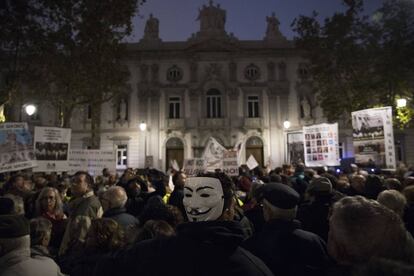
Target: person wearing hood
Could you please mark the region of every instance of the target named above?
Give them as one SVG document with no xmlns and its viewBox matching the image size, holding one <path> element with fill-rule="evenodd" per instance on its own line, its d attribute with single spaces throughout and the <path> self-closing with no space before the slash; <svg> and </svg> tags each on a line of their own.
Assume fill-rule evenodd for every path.
<svg viewBox="0 0 414 276">
<path fill-rule="evenodd" d="M 244 242 L 243 247 L 262 259 L 275 275 L 324 275 L 325 270 L 329 263 L 329 259 L 326 248 L 326 244 L 320 237 L 313 233 L 300 229 L 300 222 L 296 220 L 297 207 L 300 201 L 300 196 L 295 190 L 288 186 L 280 183 L 269 183 L 264 185 L 263 194 L 263 215 L 266 222 L 261 231 L 256 233 L 249 239 Z"/>
<path fill-rule="evenodd" d="M 127 249 L 119 252 L 98 263 L 94 275 L 111 275 L 116 268 L 117 274 L 124 275 L 224 275 L 228 276 L 235 275 L 273 275 L 266 265 L 259 259 L 246 250 L 240 247 L 243 240 L 243 230 L 239 223 L 232 220 L 234 215 L 234 185 L 230 178 L 221 172 L 214 174 L 207 174 L 200 177 L 191 177 L 186 179 L 184 187 L 184 197 L 183 202 L 189 222 L 180 224 L 177 228 L 176 236 L 142 241 Z"/>
</svg>

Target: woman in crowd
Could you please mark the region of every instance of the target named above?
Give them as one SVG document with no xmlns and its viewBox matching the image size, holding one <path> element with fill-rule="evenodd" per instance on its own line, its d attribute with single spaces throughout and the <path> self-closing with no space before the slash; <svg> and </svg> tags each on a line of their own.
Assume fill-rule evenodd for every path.
<svg viewBox="0 0 414 276">
<path fill-rule="evenodd" d="M 57 250 L 60 246 L 66 226 L 66 216 L 63 211 L 62 202 L 59 192 L 55 188 L 49 187 L 44 187 L 40 193 L 36 201 L 36 214 L 49 220 L 52 224 L 52 231 L 50 245 L 52 251 Z"/>
</svg>

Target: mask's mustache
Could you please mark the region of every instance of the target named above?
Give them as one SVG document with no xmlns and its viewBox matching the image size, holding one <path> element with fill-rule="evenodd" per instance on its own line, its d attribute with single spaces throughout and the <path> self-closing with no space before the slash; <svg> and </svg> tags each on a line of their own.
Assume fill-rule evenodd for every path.
<svg viewBox="0 0 414 276">
<path fill-rule="evenodd" d="M 187 213 L 194 216 L 202 215 L 207 213 L 212 209 L 210 208 L 205 211 L 201 211 L 198 209 L 190 209 Z"/>
</svg>

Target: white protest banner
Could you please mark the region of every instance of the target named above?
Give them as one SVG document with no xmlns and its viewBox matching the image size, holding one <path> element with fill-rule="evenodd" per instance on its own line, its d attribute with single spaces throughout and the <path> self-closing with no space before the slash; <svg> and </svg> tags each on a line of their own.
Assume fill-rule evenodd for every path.
<svg viewBox="0 0 414 276">
<path fill-rule="evenodd" d="M 233 150 L 237 152 L 237 162 L 239 166 L 241 165 L 242 161 L 242 152 L 244 148 L 245 144 L 245 142 L 244 137 L 237 142 L 233 148 Z"/>
<path fill-rule="evenodd" d="M 259 164 L 256 160 L 253 155 L 250 155 L 246 163 L 246 164 L 250 170 L 252 170 L 258 166 Z"/>
<path fill-rule="evenodd" d="M 237 176 L 239 175 L 238 156 L 237 151 L 236 151 L 228 150 L 230 151 L 225 151 L 223 154 L 223 172 L 230 176 Z"/>
<path fill-rule="evenodd" d="M 88 171 L 92 176 L 102 175 L 102 171 L 105 167 L 111 172 L 116 173 L 116 160 L 114 151 L 96 150 L 70 150 L 69 167 L 69 174 L 73 174 L 79 171 Z"/>
<path fill-rule="evenodd" d="M 189 176 L 194 176 L 204 172 L 204 170 L 205 164 L 204 159 L 199 158 L 195 158 L 193 159 L 185 159 L 183 169 L 185 174 Z"/>
<path fill-rule="evenodd" d="M 357 111 L 352 113 L 353 138 L 355 161 L 358 164 L 365 166 L 377 166 L 382 168 L 395 169 L 396 165 L 392 119 L 392 107 L 384 107 L 382 108 L 375 108 Z"/>
<path fill-rule="evenodd" d="M 210 172 L 214 172 L 217 169 L 222 169 L 223 165 L 223 154 L 226 150 L 217 140 L 212 137 L 211 136 L 206 146 L 203 154 L 203 158 L 205 161 L 205 170 Z"/>
<path fill-rule="evenodd" d="M 0 172 L 4 172 L 20 170 L 28 168 L 36 167 L 36 162 L 34 158 L 33 144 L 32 137 L 28 129 L 27 123 L 4 123 L 0 125 Z"/>
<path fill-rule="evenodd" d="M 321 124 L 303 127 L 303 131 L 305 154 L 305 165 L 310 167 L 327 166 L 336 166 L 340 165 L 338 142 L 338 124 L 337 123 L 333 124 Z"/>
<path fill-rule="evenodd" d="M 60 172 L 69 170 L 69 152 L 71 136 L 71 129 L 60 128 L 52 127 L 35 127 L 34 144 L 34 149 L 38 167 L 34 168 L 34 171 L 47 172 Z"/>
</svg>

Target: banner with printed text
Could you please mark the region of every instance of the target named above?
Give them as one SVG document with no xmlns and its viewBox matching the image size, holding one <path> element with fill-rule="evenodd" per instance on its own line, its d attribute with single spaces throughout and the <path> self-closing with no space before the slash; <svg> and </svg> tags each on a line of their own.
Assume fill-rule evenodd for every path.
<svg viewBox="0 0 414 276">
<path fill-rule="evenodd" d="M 78 171 L 88 171 L 93 176 L 102 175 L 103 168 L 107 168 L 110 172 L 115 173 L 116 171 L 116 160 L 114 151 L 100 150 L 70 150 L 69 167 L 69 174 L 74 174 Z"/>
<path fill-rule="evenodd" d="M 71 136 L 71 129 L 51 127 L 35 127 L 34 142 L 34 149 L 37 162 L 38 166 L 33 171 L 46 172 L 61 172 L 69 170 L 69 152 Z"/>
<path fill-rule="evenodd" d="M 333 124 L 321 124 L 304 127 L 303 128 L 304 145 L 305 161 L 305 165 L 310 167 L 327 166 L 336 166 L 340 165 L 338 142 L 338 124 L 337 123 Z"/>
<path fill-rule="evenodd" d="M 36 163 L 34 156 L 32 135 L 30 133 L 27 123 L 6 123 L 0 124 L 0 173 L 25 169 L 35 167 Z"/>
<path fill-rule="evenodd" d="M 358 164 L 365 166 L 373 166 L 382 168 L 395 169 L 396 165 L 395 151 L 392 121 L 392 107 L 384 107 L 382 108 L 375 108 L 357 111 L 352 113 L 353 139 L 355 162 Z"/>
<path fill-rule="evenodd" d="M 184 173 L 188 176 L 195 176 L 199 174 L 200 173 L 204 173 L 205 166 L 205 162 L 204 159 L 200 158 L 196 158 L 192 159 L 185 159 L 184 162 L 183 169 Z"/>
<path fill-rule="evenodd" d="M 239 175 L 238 156 L 238 152 L 233 150 L 228 150 L 224 152 L 223 153 L 223 172 L 230 176 L 237 176 Z"/>
</svg>

